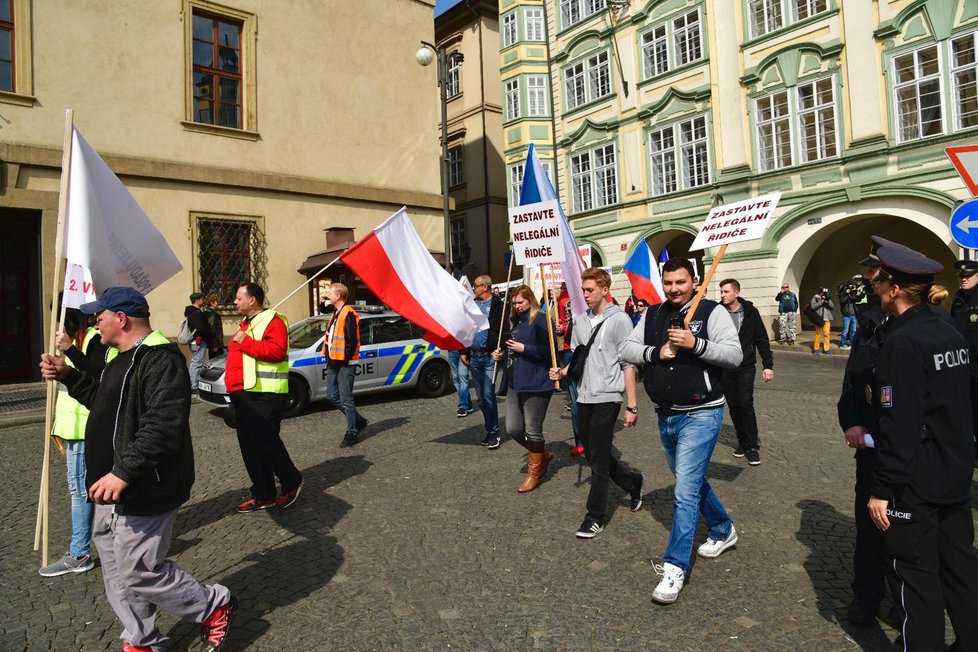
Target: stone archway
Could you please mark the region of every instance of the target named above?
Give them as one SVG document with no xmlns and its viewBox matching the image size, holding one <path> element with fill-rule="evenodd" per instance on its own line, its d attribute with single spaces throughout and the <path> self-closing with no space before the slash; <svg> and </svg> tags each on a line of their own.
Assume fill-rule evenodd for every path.
<svg viewBox="0 0 978 652">
<path fill-rule="evenodd" d="M 646 242 L 656 259 L 660 259 L 663 247 L 667 250 L 670 257 L 685 257 L 692 260 L 700 278 L 706 273 L 703 264 L 704 249 L 690 253 L 689 248 L 693 242 L 696 234 L 678 230 L 667 230 L 650 234 L 644 238 Z"/>
</svg>

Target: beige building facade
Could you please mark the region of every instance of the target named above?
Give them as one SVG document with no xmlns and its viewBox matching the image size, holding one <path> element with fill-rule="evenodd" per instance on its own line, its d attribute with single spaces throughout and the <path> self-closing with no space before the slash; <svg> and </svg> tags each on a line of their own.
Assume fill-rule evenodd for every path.
<svg viewBox="0 0 978 652">
<path fill-rule="evenodd" d="M 0 327 L 0 383 L 36 379 L 35 362 L 44 343 L 51 295 L 65 108 L 73 108 L 75 125 L 119 177 L 161 231 L 184 266 L 181 272 L 148 295 L 155 326 L 174 337 L 191 291 L 217 292 L 226 308 L 226 327 L 235 322 L 231 301 L 237 283 L 253 279 L 266 287 L 270 303 L 277 303 L 307 278 L 297 271 L 306 258 L 326 248 L 324 229 L 351 227 L 360 238 L 405 204 L 424 242 L 434 251 L 444 249 L 437 143 L 430 134 L 438 115 L 431 99 L 435 70 L 414 63 L 418 40 L 433 38 L 432 15 L 434 0 L 291 0 L 287 5 L 273 0 L 167 0 L 116 5 L 90 0 L 13 0 L 11 16 L 0 15 L 0 281 L 5 308 Z M 292 321 L 311 313 L 312 294 L 300 291 L 279 309 Z M 4 60 L 3 37 L 12 44 Z"/>
<path fill-rule="evenodd" d="M 516 180 L 530 141 L 551 156 L 555 182 L 578 241 L 591 243 L 600 260 L 618 270 L 641 239 L 658 255 L 665 246 L 673 257 L 686 253 L 709 208 L 776 191 L 783 193 L 776 217 L 762 240 L 729 246 L 715 278 L 735 277 L 766 318 L 777 313 L 773 299 L 783 281 L 790 283 L 804 302 L 822 285 L 834 289 L 856 272 L 873 233 L 904 242 L 949 265 L 964 252 L 951 238 L 948 222 L 953 207 L 971 196 L 943 153 L 946 146 L 975 143 L 978 133 L 975 39 L 978 32 L 978 4 L 965 0 L 500 0 L 506 170 Z M 529 78 L 545 75 L 552 105 L 552 123 L 525 118 Z M 713 250 L 693 253 L 701 269 L 711 264 Z M 528 40 L 527 33 L 536 36 L 541 15 L 547 31 L 542 39 Z M 507 113 L 506 88 L 513 89 L 514 111 Z M 619 295 L 629 292 L 623 275 L 614 288 Z M 939 279 L 953 289 L 956 280 L 950 271 Z"/>
</svg>

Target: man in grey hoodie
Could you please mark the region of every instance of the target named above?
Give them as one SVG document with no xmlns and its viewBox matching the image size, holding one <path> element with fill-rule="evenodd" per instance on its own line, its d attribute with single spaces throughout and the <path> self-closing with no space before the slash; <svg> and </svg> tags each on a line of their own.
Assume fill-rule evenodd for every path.
<svg viewBox="0 0 978 652">
<path fill-rule="evenodd" d="M 589 310 L 573 323 L 571 347 L 586 346 L 598 328 L 589 350 L 577 390 L 578 426 L 587 459 L 591 466 L 591 486 L 587 501 L 587 513 L 575 536 L 582 538 L 592 538 L 602 531 L 606 522 L 606 512 L 609 478 L 630 494 L 630 509 L 637 512 L 642 504 L 642 487 L 644 476 L 613 456 L 612 447 L 614 426 L 621 409 L 622 391 L 626 396 L 625 428 L 632 427 L 637 423 L 636 388 L 636 373 L 633 365 L 623 362 L 619 356 L 619 348 L 632 332 L 631 320 L 620 307 L 610 302 L 611 277 L 601 268 L 588 268 L 582 275 L 582 288 Z M 566 367 L 550 369 L 551 379 L 556 380 L 566 377 L 568 371 Z"/>
</svg>

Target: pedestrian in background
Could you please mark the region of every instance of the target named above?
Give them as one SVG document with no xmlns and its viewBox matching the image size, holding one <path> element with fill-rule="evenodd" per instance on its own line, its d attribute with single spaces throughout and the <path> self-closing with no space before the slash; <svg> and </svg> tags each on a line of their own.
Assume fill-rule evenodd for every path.
<svg viewBox="0 0 978 652">
<path fill-rule="evenodd" d="M 955 268 L 959 281 L 959 289 L 955 295 L 951 312 L 956 327 L 965 338 L 968 343 L 971 396 L 973 397 L 972 410 L 973 431 L 978 439 L 978 261 L 972 260 L 960 260 L 955 263 Z M 976 440 L 976 465 L 978 465 L 978 440 Z"/>
<path fill-rule="evenodd" d="M 636 326 L 644 315 L 648 307 L 648 302 L 644 299 L 638 299 L 635 304 L 635 308 L 631 316 L 632 326 Z"/>
<path fill-rule="evenodd" d="M 825 355 L 831 355 L 830 346 L 830 333 L 831 325 L 834 315 L 833 311 L 834 307 L 829 289 L 822 287 L 812 298 L 810 302 L 810 307 L 822 322 L 822 325 L 816 325 L 815 338 L 813 345 L 813 355 L 820 355 L 819 347 L 823 346 Z"/>
<path fill-rule="evenodd" d="M 487 318 L 488 328 L 484 329 L 476 334 L 470 347 L 461 353 L 461 361 L 468 370 L 469 377 L 476 390 L 477 401 L 484 418 L 486 435 L 481 444 L 489 449 L 497 449 L 500 445 L 499 422 L 493 375 L 495 362 L 490 354 L 499 339 L 501 329 L 504 338 L 509 340 L 508 321 L 504 316 L 502 301 L 491 294 L 492 280 L 487 274 L 476 277 L 473 287 L 475 304 Z"/>
<path fill-rule="evenodd" d="M 202 311 L 205 295 L 200 292 L 194 292 L 189 296 L 191 304 L 186 307 L 184 315 L 187 320 L 187 325 L 191 332 L 192 339 L 189 345 L 191 353 L 189 374 L 192 392 L 197 392 L 200 372 L 203 365 L 204 357 L 208 348 L 207 343 L 213 338 L 206 317 Z"/>
<path fill-rule="evenodd" d="M 862 282 L 862 275 L 856 274 L 850 282 L 844 283 L 838 288 L 839 307 L 842 318 L 842 328 L 840 338 L 840 349 L 850 350 L 857 328 L 857 303 L 864 298 L 860 294 L 861 284 L 857 286 L 857 281 Z"/>
<path fill-rule="evenodd" d="M 557 304 L 558 306 L 555 333 L 562 344 L 561 350 L 562 362 L 565 365 L 569 363 L 573 352 L 571 345 L 573 334 L 572 302 L 565 283 L 562 282 Z M 577 457 L 583 456 L 585 451 L 582 438 L 580 434 L 577 396 L 578 384 L 574 378 L 568 376 L 564 382 L 568 395 L 567 408 L 571 413 L 572 430 L 575 442 L 570 451 L 570 455 Z"/>
<path fill-rule="evenodd" d="M 797 312 L 799 308 L 798 298 L 790 289 L 789 283 L 784 283 L 781 287 L 780 292 L 776 295 L 775 299 L 778 304 L 779 324 L 779 343 L 784 344 L 793 345 L 795 342 L 797 326 Z"/>
<path fill-rule="evenodd" d="M 525 285 L 520 285 L 511 292 L 511 337 L 505 342 L 510 394 L 506 402 L 506 424 L 508 434 L 528 451 L 527 475 L 517 490 L 522 493 L 534 490 L 542 480 L 554 455 L 546 450 L 543 425 L 555 385 L 548 376 L 551 367 L 550 340 L 546 319 L 531 289 Z M 491 356 L 499 362 L 504 357 L 502 349 L 496 349 Z"/>
<path fill-rule="evenodd" d="M 201 309 L 204 314 L 209 330 L 209 336 L 206 342 L 208 350 L 208 354 L 209 358 L 214 358 L 222 354 L 226 350 L 223 329 L 223 322 L 222 317 L 219 311 L 219 299 L 217 295 L 212 293 L 207 295 L 204 300 L 204 304 Z"/>
<path fill-rule="evenodd" d="M 360 343 L 359 316 L 352 306 L 347 302 L 349 293 L 348 287 L 340 283 L 332 283 L 329 292 L 330 303 L 335 310 L 328 323 L 323 352 L 327 365 L 325 382 L 328 399 L 342 411 L 346 422 L 346 432 L 339 446 L 344 447 L 356 445 L 360 441 L 359 434 L 368 424 L 367 420 L 357 411 L 353 396 L 353 390 Z"/>
</svg>

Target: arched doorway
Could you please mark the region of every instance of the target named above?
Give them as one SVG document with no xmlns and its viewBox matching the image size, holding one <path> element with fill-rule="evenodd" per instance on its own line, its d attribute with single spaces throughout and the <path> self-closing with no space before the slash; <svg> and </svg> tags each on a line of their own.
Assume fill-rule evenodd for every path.
<svg viewBox="0 0 978 652">
<path fill-rule="evenodd" d="M 678 230 L 666 230 L 646 236 L 645 240 L 656 260 L 661 260 L 662 249 L 667 249 L 670 258 L 685 257 L 693 261 L 698 276 L 702 278 L 705 273 L 703 262 L 703 250 L 692 252 L 688 251 L 695 238 L 695 233 L 690 233 Z"/>
</svg>

